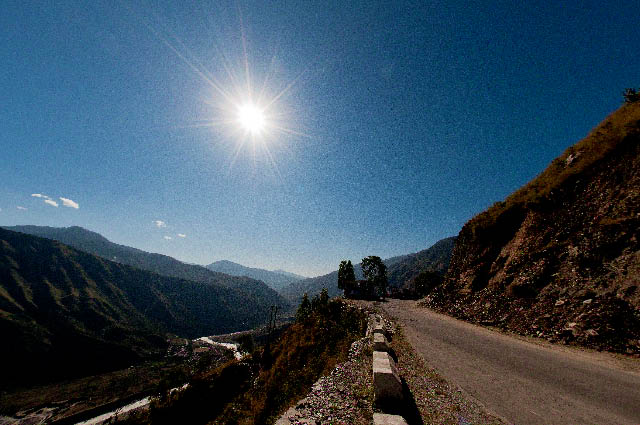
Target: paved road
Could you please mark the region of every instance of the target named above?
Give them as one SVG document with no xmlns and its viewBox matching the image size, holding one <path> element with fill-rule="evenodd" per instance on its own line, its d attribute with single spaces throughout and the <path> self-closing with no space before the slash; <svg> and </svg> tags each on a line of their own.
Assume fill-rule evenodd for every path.
<svg viewBox="0 0 640 425">
<path fill-rule="evenodd" d="M 406 337 L 430 366 L 435 368 L 440 374 L 486 406 L 493 413 L 514 424 L 598 424 L 623 424 L 640 425 L 640 362 L 630 359 L 620 359 L 606 353 L 590 352 L 528 341 L 464 322 L 415 306 L 415 301 L 390 300 L 382 306 L 404 326 Z"/>
</svg>

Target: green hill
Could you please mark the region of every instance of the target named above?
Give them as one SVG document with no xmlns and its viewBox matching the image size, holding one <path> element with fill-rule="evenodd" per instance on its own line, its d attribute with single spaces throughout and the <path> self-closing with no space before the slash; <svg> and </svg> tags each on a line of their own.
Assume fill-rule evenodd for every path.
<svg viewBox="0 0 640 425">
<path fill-rule="evenodd" d="M 131 247 L 114 243 L 99 234 L 77 226 L 62 228 L 29 225 L 21 226 L 5 227 L 5 229 L 29 234 L 59 241 L 80 250 L 97 255 L 106 259 L 163 275 L 199 282 L 210 285 L 226 287 L 240 292 L 245 298 L 245 302 L 256 307 L 258 311 L 264 312 L 272 305 L 277 305 L 283 309 L 289 308 L 287 301 L 263 282 L 248 277 L 232 276 L 214 271 L 198 265 L 187 264 L 168 256 L 144 251 Z"/>
<path fill-rule="evenodd" d="M 190 338 L 250 328 L 263 323 L 268 316 L 269 303 L 254 304 L 241 292 L 225 286 L 207 284 L 156 274 L 104 259 L 51 240 L 0 229 L 0 333 L 4 339 L 0 367 L 3 386 L 59 379 L 96 373 L 125 366 L 145 358 L 163 354 L 166 332 Z"/>
</svg>

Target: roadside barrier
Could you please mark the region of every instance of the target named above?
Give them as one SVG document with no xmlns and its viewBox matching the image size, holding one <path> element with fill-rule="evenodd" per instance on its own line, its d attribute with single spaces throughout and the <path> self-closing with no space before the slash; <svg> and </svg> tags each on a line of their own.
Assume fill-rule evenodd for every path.
<svg viewBox="0 0 640 425">
<path fill-rule="evenodd" d="M 375 405 L 385 413 L 374 413 L 374 425 L 407 425 L 406 419 L 399 415 L 391 414 L 392 407 L 402 404 L 404 398 L 402 381 L 398 373 L 395 361 L 390 354 L 391 350 L 388 343 L 391 336 L 390 332 L 386 328 L 381 316 L 376 315 L 372 317 L 373 325 L 373 377 L 374 397 Z"/>
</svg>

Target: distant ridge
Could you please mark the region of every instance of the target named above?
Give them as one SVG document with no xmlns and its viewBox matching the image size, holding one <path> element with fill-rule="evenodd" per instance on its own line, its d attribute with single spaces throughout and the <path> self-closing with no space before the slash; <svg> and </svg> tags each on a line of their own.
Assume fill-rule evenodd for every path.
<svg viewBox="0 0 640 425">
<path fill-rule="evenodd" d="M 52 240 L 0 228 L 0 333 L 3 339 L 3 348 L 0 352 L 0 387 L 80 376 L 128 366 L 142 359 L 163 354 L 167 332 L 190 338 L 251 328 L 264 322 L 270 307 L 269 303 L 251 301 L 243 292 L 221 285 L 205 284 L 158 274 L 110 261 Z"/>
<path fill-rule="evenodd" d="M 249 267 L 233 262 L 226 260 L 220 260 L 207 265 L 206 268 L 213 271 L 224 273 L 235 276 L 244 276 L 263 281 L 269 286 L 275 290 L 278 290 L 294 282 L 305 278 L 306 277 L 283 271 L 271 271 L 263 269 Z"/>
<path fill-rule="evenodd" d="M 147 252 L 127 246 L 114 243 L 97 233 L 77 226 L 63 228 L 29 225 L 5 227 L 5 229 L 59 241 L 75 248 L 101 257 L 110 260 L 167 276 L 190 280 L 206 284 L 230 288 L 238 291 L 245 296 L 245 302 L 255 306 L 257 310 L 265 313 L 265 321 L 268 316 L 268 310 L 271 305 L 277 305 L 285 309 L 289 307 L 288 302 L 275 291 L 262 282 L 251 278 L 234 276 L 213 271 L 201 266 L 184 263 L 169 256 Z"/>
<path fill-rule="evenodd" d="M 387 273 L 390 287 L 400 287 L 423 271 L 428 270 L 434 271 L 442 275 L 446 273 L 457 237 L 448 237 L 437 242 L 429 248 L 416 253 L 388 258 L 383 261 L 387 267 Z M 343 294 L 337 287 L 338 272 L 334 271 L 328 274 L 295 282 L 281 289 L 280 293 L 294 305 L 298 303 L 305 292 L 310 296 L 319 293 L 325 287 L 331 297 Z M 354 271 L 357 279 L 362 279 L 362 269 L 360 264 L 354 264 Z"/>
<path fill-rule="evenodd" d="M 273 271 L 273 272 L 285 275 L 295 279 L 300 280 L 308 278 L 309 277 L 300 275 L 294 273 L 279 269 L 277 269 Z"/>
</svg>

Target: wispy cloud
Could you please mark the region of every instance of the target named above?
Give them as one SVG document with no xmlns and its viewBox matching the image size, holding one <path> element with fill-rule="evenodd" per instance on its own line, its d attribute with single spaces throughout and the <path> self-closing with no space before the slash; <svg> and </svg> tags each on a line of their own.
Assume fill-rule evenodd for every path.
<svg viewBox="0 0 640 425">
<path fill-rule="evenodd" d="M 64 206 L 72 208 L 77 209 L 79 208 L 79 204 L 70 199 L 62 197 L 58 198 L 61 200 Z"/>
<path fill-rule="evenodd" d="M 58 203 L 50 199 L 45 199 L 44 202 L 52 206 L 57 208 L 58 207 Z"/>
<path fill-rule="evenodd" d="M 180 233 L 176 235 L 181 238 L 186 238 L 186 234 L 185 234 Z"/>
<path fill-rule="evenodd" d="M 171 240 L 174 239 L 170 236 L 165 235 L 164 238 L 166 240 Z"/>
<path fill-rule="evenodd" d="M 154 220 L 153 223 L 159 228 L 163 228 L 167 226 L 165 222 L 161 220 Z"/>
<path fill-rule="evenodd" d="M 37 193 L 35 193 L 31 195 L 33 197 L 42 198 L 46 199 L 51 200 L 52 198 L 46 195 L 41 194 Z"/>
<path fill-rule="evenodd" d="M 26 211 L 28 209 L 22 206 L 17 206 L 17 209 L 22 211 Z"/>
</svg>

